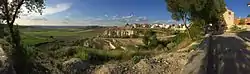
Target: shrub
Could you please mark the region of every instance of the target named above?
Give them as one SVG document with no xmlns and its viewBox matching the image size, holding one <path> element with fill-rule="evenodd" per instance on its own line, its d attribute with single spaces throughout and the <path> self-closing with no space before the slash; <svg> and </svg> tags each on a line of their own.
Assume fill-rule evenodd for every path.
<svg viewBox="0 0 250 74">
<path fill-rule="evenodd" d="M 132 59 L 133 63 L 135 64 L 139 62 L 139 61 L 145 57 L 141 56 L 134 56 Z"/>
<path fill-rule="evenodd" d="M 143 40 L 143 42 L 145 45 L 146 46 L 154 48 L 155 47 L 159 44 L 158 43 L 157 37 L 155 32 L 151 30 L 147 31 L 144 35 Z"/>
<path fill-rule="evenodd" d="M 88 60 L 89 59 L 89 55 L 88 54 L 85 50 L 80 49 L 79 48 L 74 56 L 75 57 L 80 58 L 82 60 Z"/>
<path fill-rule="evenodd" d="M 25 56 L 26 59 L 30 59 L 31 61 L 32 57 L 34 57 L 37 49 L 35 47 L 31 46 L 24 46 L 24 49 L 23 49 Z"/>
</svg>

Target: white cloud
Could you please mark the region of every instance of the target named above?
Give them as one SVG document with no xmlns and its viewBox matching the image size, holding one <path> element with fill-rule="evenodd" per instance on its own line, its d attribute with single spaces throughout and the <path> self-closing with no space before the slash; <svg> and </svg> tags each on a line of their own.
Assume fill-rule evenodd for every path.
<svg viewBox="0 0 250 74">
<path fill-rule="evenodd" d="M 46 9 L 44 11 L 43 15 L 50 15 L 61 12 L 68 10 L 71 6 L 71 3 L 61 3 L 63 4 L 58 4 L 54 7 L 49 7 Z"/>
<path fill-rule="evenodd" d="M 28 13 L 28 9 L 26 9 L 23 5 L 22 10 L 23 8 L 23 13 L 21 14 L 21 18 L 28 18 L 39 17 L 43 17 L 47 15 L 51 15 L 61 12 L 68 10 L 70 7 L 71 9 L 71 5 L 73 4 L 69 3 L 62 3 L 60 4 L 56 4 L 55 6 L 47 7 L 44 9 L 42 15 L 39 14 L 41 13 L 37 13 L 33 12 Z"/>
<path fill-rule="evenodd" d="M 173 20 L 168 20 L 165 22 L 169 23 L 174 24 L 172 23 L 177 23 L 177 21 Z"/>
<path fill-rule="evenodd" d="M 143 16 L 145 17 L 139 17 L 135 19 L 136 22 L 147 21 L 148 20 L 147 17 Z"/>
<path fill-rule="evenodd" d="M 135 16 L 132 14 L 128 16 L 124 16 L 121 18 L 125 19 L 129 19 Z"/>
<path fill-rule="evenodd" d="M 72 14 L 71 13 L 67 13 L 65 17 L 66 18 L 70 18 Z"/>
<path fill-rule="evenodd" d="M 119 20 L 118 15 L 114 15 L 116 16 L 111 16 L 113 17 L 109 19 L 113 20 L 118 20 L 118 18 Z"/>
<path fill-rule="evenodd" d="M 110 17 L 106 14 L 103 16 L 108 17 Z"/>
<path fill-rule="evenodd" d="M 161 23 L 170 24 L 174 24 L 179 23 L 174 20 L 157 20 L 152 23 Z"/>
<path fill-rule="evenodd" d="M 37 13 L 33 12 L 28 13 L 28 8 L 27 10 L 24 6 L 22 7 L 23 11 L 23 12 L 20 17 L 22 18 L 17 19 L 16 23 L 19 24 L 29 25 L 44 24 L 61 24 L 57 22 L 53 22 L 46 19 L 48 18 L 45 16 L 49 15 L 53 15 L 56 14 L 60 12 L 66 11 L 71 8 L 71 5 L 73 4 L 69 3 L 60 3 L 62 4 L 57 4 L 53 6 L 47 6 L 43 11 L 42 15 L 39 14 L 41 13 Z M 65 18 L 68 18 L 66 19 L 70 18 L 71 14 L 69 12 L 66 16 L 65 14 Z"/>
<path fill-rule="evenodd" d="M 124 25 L 126 23 L 152 23 L 155 21 L 150 20 L 145 16 L 128 15 L 123 16 L 117 15 L 111 16 L 113 15 L 108 15 L 104 14 L 106 15 L 99 17 L 85 17 L 81 19 L 71 19 L 71 15 L 69 12 L 68 14 L 64 14 L 66 15 L 62 17 L 65 19 L 48 19 L 48 20 L 45 18 L 40 17 L 38 20 L 38 18 L 34 19 L 24 20 L 26 19 L 22 19 L 16 20 L 20 23 L 18 24 L 27 25 L 43 25 L 47 26 L 51 25 L 64 26 L 79 26 L 96 25 Z"/>
</svg>

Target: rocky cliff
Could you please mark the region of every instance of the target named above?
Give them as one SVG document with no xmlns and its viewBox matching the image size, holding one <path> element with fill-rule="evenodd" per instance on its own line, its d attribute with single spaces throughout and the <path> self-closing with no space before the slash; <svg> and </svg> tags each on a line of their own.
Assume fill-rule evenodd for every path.
<svg viewBox="0 0 250 74">
<path fill-rule="evenodd" d="M 122 49 L 126 50 L 127 48 L 127 47 L 131 46 L 129 47 L 133 46 L 131 47 L 136 47 L 136 45 L 138 45 L 142 44 L 142 40 L 140 39 L 122 39 L 116 38 L 118 39 L 114 38 L 86 38 L 88 39 L 83 39 L 75 42 L 77 46 L 78 45 L 81 45 L 86 47 L 100 49 L 107 50 L 118 49 Z"/>
<path fill-rule="evenodd" d="M 191 45 L 186 48 L 181 49 L 177 51 L 169 53 L 163 53 L 153 57 L 144 58 L 139 61 L 138 63 L 134 63 L 131 61 L 121 62 L 117 62 L 107 63 L 103 65 L 99 65 L 101 66 L 95 68 L 95 69 L 90 71 L 89 74 L 189 74 L 187 73 L 182 73 L 185 66 L 189 61 L 189 55 L 192 53 L 197 51 L 198 50 L 188 49 L 193 45 Z"/>
</svg>

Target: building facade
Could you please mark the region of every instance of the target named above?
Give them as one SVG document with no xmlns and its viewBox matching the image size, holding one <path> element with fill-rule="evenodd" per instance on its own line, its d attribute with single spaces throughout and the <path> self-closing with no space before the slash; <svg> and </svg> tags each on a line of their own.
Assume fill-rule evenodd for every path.
<svg viewBox="0 0 250 74">
<path fill-rule="evenodd" d="M 225 9 L 227 9 L 225 13 L 223 15 L 225 22 L 225 23 L 229 29 L 231 27 L 236 24 L 233 22 L 235 21 L 234 14 L 235 13 L 231 10 L 227 8 Z"/>
</svg>

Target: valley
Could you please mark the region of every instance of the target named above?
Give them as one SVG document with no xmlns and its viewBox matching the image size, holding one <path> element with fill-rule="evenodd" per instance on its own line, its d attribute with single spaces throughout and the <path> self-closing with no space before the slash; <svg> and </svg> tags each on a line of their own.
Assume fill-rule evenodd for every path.
<svg viewBox="0 0 250 74">
<path fill-rule="evenodd" d="M 187 53 L 177 52 L 176 49 L 186 48 L 189 45 L 193 42 L 185 38 L 178 43 L 175 41 L 173 41 L 175 37 L 179 37 L 179 35 L 168 29 L 152 29 L 156 36 L 157 40 L 157 45 L 148 47 L 144 41 L 144 35 L 151 29 L 122 29 L 111 27 L 85 28 L 53 28 L 53 29 L 41 27 L 42 28 L 36 27 L 37 28 L 28 27 L 20 28 L 21 36 L 23 45 L 31 49 L 30 50 L 29 53 L 37 53 L 32 56 L 35 62 L 41 66 L 36 68 L 42 67 L 49 71 L 57 74 L 61 72 L 75 73 L 92 73 L 96 74 L 109 73 L 115 72 L 112 70 L 120 69 L 117 73 L 144 73 L 144 70 L 139 70 L 134 69 L 136 66 L 139 69 L 143 66 L 147 66 L 153 65 L 148 62 L 157 61 L 157 59 L 153 59 L 153 57 L 160 57 L 169 61 L 177 61 L 171 54 L 175 53 L 179 53 L 185 56 L 190 53 L 188 51 Z M 82 67 L 75 68 L 74 65 L 82 61 L 82 64 L 87 64 Z M 150 74 L 150 68 L 145 68 L 149 70 L 145 71 Z M 167 65 L 172 66 L 166 62 L 161 65 Z M 176 67 L 180 70 L 185 64 L 182 64 L 182 67 Z M 70 69 L 75 69 L 78 71 L 74 72 Z M 168 66 L 162 67 L 159 66 L 159 69 L 167 67 Z M 69 68 L 69 72 L 65 69 L 62 68 Z M 186 58 L 181 58 L 184 60 L 189 60 Z M 68 63 L 67 67 L 64 63 Z M 100 71 L 102 73 L 95 73 Z M 176 55 L 176 59 L 179 55 Z M 40 63 L 42 62 L 48 62 L 46 63 Z M 158 58 L 158 61 L 161 59 Z M 168 72 L 172 72 L 171 70 Z M 110 30 L 115 29 L 117 30 Z"/>
</svg>

